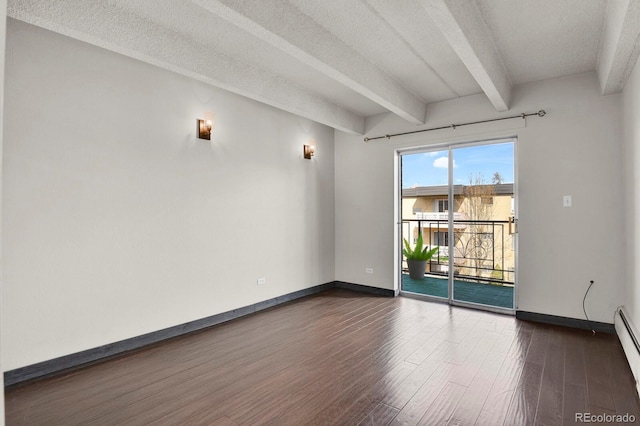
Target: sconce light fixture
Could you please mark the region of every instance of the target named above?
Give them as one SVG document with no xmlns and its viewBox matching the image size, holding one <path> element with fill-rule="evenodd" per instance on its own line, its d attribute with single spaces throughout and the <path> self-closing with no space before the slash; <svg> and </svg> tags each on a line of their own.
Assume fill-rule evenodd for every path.
<svg viewBox="0 0 640 426">
<path fill-rule="evenodd" d="M 311 159 L 313 155 L 314 157 L 315 151 L 315 146 L 305 144 L 303 147 L 304 158 L 307 159 Z"/>
<path fill-rule="evenodd" d="M 198 137 L 199 139 L 210 140 L 211 138 L 212 126 L 212 120 L 197 119 L 197 127 Z"/>
</svg>

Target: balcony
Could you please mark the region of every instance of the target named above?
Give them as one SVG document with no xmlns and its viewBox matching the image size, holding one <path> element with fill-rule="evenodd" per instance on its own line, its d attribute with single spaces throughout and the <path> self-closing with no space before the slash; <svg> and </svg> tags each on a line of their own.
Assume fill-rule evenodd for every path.
<svg viewBox="0 0 640 426">
<path fill-rule="evenodd" d="M 415 293 L 439 297 L 447 297 L 449 268 L 453 265 L 454 287 L 454 300 L 509 308 L 513 308 L 513 292 L 515 277 L 515 255 L 512 238 L 508 231 L 508 221 L 492 220 L 469 220 L 462 214 L 454 214 L 453 232 L 454 243 L 450 254 L 448 227 L 448 213 L 421 213 L 419 219 L 406 219 L 402 221 L 403 238 L 413 244 L 421 231 L 425 242 L 429 247 L 440 246 L 439 250 L 427 267 L 423 279 L 413 280 L 406 275 L 406 261 L 403 261 L 403 275 L 402 290 Z M 448 259 L 453 256 L 452 265 Z"/>
<path fill-rule="evenodd" d="M 448 221 L 449 212 L 416 212 L 416 220 L 440 221 Z M 466 215 L 462 213 L 458 212 L 454 212 L 454 221 L 463 220 L 467 219 Z"/>
<path fill-rule="evenodd" d="M 448 229 L 448 212 L 418 212 L 416 214 L 417 220 L 403 220 L 403 222 L 418 222 L 422 226 L 426 228 L 436 229 Z M 454 212 L 454 228 L 459 229 L 463 229 L 465 226 L 465 222 L 467 218 L 465 214 L 457 212 Z"/>
</svg>

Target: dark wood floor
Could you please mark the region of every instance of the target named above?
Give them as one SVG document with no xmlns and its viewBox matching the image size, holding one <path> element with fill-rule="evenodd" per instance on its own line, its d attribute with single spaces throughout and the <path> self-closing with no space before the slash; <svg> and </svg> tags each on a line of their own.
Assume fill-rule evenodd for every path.
<svg viewBox="0 0 640 426">
<path fill-rule="evenodd" d="M 7 390 L 6 397 L 7 425 L 171 425 L 194 424 L 217 425 L 359 425 L 414 424 L 437 425 L 550 425 L 573 424 L 576 412 L 631 414 L 640 420 L 640 408 L 631 373 L 616 336 L 523 322 L 511 317 L 403 298 L 382 298 L 341 290 L 332 290 L 84 369 L 62 376 Z"/>
</svg>

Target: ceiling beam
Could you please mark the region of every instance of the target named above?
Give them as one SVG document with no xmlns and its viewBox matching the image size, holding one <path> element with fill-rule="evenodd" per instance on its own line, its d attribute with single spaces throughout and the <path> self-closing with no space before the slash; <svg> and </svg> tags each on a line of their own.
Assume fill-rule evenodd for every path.
<svg viewBox="0 0 640 426">
<path fill-rule="evenodd" d="M 264 1 L 256 2 L 240 0 L 191 0 L 196 4 L 283 51 L 305 64 L 311 66 L 352 90 L 368 98 L 394 113 L 415 124 L 424 124 L 426 115 L 426 103 L 394 80 L 364 57 L 306 15 L 286 1 Z"/>
<path fill-rule="evenodd" d="M 602 94 L 606 95 L 621 92 L 640 54 L 640 24 L 640 0 L 612 0 L 607 3 L 607 11 L 600 50 L 598 58 L 597 70 L 601 88 Z"/>
<path fill-rule="evenodd" d="M 423 4 L 431 18 L 478 83 L 497 111 L 507 111 L 509 107 L 512 86 L 501 57 L 496 48 L 489 29 L 476 3 L 468 0 L 423 0 Z"/>
<path fill-rule="evenodd" d="M 131 57 L 250 98 L 351 134 L 364 135 L 364 118 L 321 97 L 312 94 L 287 82 L 281 77 L 267 71 L 257 68 L 217 51 L 210 46 L 200 45 L 163 27 L 129 13 L 109 2 L 105 2 L 94 8 L 87 7 L 86 0 L 66 0 L 62 2 L 15 0 L 10 3 L 7 13 L 10 17 Z"/>
</svg>

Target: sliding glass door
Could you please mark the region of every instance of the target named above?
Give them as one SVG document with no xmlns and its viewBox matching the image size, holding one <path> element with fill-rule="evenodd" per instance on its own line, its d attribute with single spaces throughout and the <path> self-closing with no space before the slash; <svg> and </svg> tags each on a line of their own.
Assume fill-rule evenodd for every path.
<svg viewBox="0 0 640 426">
<path fill-rule="evenodd" d="M 401 270 L 401 291 L 430 298 L 443 299 L 451 303 L 476 306 L 500 310 L 512 310 L 514 306 L 516 259 L 515 215 L 516 211 L 514 157 L 515 140 L 502 140 L 475 144 L 453 145 L 431 150 L 424 150 L 401 153 L 401 197 L 403 252 Z M 419 257 L 418 251 L 423 252 L 424 269 L 411 258 Z"/>
</svg>

